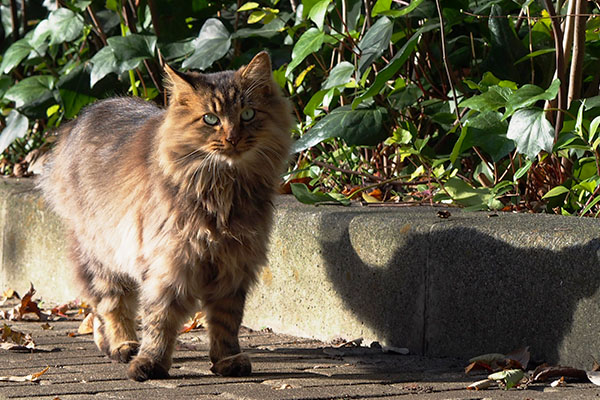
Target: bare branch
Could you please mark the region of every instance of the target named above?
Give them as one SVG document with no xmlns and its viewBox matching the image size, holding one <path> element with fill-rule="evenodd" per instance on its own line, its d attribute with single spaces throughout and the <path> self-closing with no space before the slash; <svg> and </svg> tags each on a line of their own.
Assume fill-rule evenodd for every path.
<svg viewBox="0 0 600 400">
<path fill-rule="evenodd" d="M 577 16 L 574 22 L 573 35 L 573 51 L 571 61 L 567 107 L 568 108 L 573 100 L 580 98 L 581 94 L 585 40 L 586 17 L 582 16 Z M 587 1 L 583 0 L 571 0 L 572 2 L 576 2 L 576 13 L 582 13 L 586 10 Z"/>
</svg>

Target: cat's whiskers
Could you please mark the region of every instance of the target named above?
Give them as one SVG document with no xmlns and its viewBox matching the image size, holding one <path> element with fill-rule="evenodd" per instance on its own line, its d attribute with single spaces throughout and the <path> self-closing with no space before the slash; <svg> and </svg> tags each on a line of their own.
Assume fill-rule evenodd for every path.
<svg viewBox="0 0 600 400">
<path fill-rule="evenodd" d="M 195 154 L 199 153 L 203 150 L 199 149 L 197 149 L 173 161 L 174 162 L 176 163 L 185 161 L 186 159 L 194 155 Z"/>
</svg>

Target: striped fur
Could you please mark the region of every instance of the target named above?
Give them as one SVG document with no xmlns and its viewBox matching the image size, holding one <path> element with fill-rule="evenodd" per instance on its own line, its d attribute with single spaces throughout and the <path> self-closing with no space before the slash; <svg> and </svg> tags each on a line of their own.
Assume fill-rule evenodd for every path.
<svg viewBox="0 0 600 400">
<path fill-rule="evenodd" d="M 70 258 L 84 295 L 95 307 L 94 335 L 97 346 L 114 360 L 130 363 L 128 376 L 135 380 L 167 377 L 176 336 L 185 319 L 201 304 L 206 312 L 211 343 L 210 356 L 213 372 L 223 375 L 248 375 L 251 370 L 250 360 L 240 350 L 238 335 L 247 292 L 265 261 L 272 216 L 272 200 L 280 174 L 284 168 L 290 140 L 291 110 L 272 79 L 270 61 L 267 53 L 259 53 L 248 65 L 237 70 L 212 74 L 180 73 L 167 68 L 170 103 L 166 110 L 138 99 L 118 98 L 101 101 L 86 109 L 79 118 L 63 127 L 51 159 L 39 183 L 45 197 L 57 213 L 62 216 L 70 233 Z M 141 344 L 137 338 L 134 322 L 139 309 L 142 315 Z M 202 117 L 209 113 L 219 117 L 219 124 L 212 126 Z M 256 111 L 249 121 L 241 120 L 241 112 L 250 108 Z"/>
</svg>

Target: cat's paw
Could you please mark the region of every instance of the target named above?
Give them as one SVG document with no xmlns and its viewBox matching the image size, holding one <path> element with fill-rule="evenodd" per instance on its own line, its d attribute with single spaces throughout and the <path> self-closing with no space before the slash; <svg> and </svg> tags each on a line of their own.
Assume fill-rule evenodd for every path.
<svg viewBox="0 0 600 400">
<path fill-rule="evenodd" d="M 158 362 L 154 361 L 148 357 L 143 355 L 139 355 L 131 361 L 127 373 L 128 378 L 140 382 L 150 379 L 164 379 L 169 377 L 168 369 L 166 368 Z"/>
<path fill-rule="evenodd" d="M 137 341 L 127 341 L 119 344 L 117 348 L 112 350 L 110 353 L 110 358 L 116 361 L 123 363 L 128 363 L 138 352 L 140 345 Z"/>
<path fill-rule="evenodd" d="M 235 355 L 227 357 L 218 361 L 211 367 L 211 371 L 217 375 L 237 377 L 250 375 L 252 370 L 250 359 L 245 353 L 240 353 Z"/>
</svg>

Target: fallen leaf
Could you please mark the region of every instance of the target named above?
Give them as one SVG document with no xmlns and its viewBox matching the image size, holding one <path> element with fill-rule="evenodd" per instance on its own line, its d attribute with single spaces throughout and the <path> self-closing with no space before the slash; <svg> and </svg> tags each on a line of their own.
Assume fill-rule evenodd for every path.
<svg viewBox="0 0 600 400">
<path fill-rule="evenodd" d="M 507 358 L 504 354 L 496 353 L 488 353 L 490 354 L 485 354 L 480 356 L 474 357 L 469 360 L 469 362 L 483 362 L 489 365 L 493 363 L 494 362 L 503 361 Z"/>
<path fill-rule="evenodd" d="M 484 362 L 480 361 L 475 361 L 477 362 L 472 362 L 466 367 L 465 368 L 465 374 L 467 375 L 473 372 L 482 372 L 480 371 L 494 372 L 495 369 L 493 368 L 489 365 Z"/>
<path fill-rule="evenodd" d="M 345 196 L 350 199 L 354 199 L 358 198 L 361 194 L 360 192 L 356 193 L 361 189 L 360 186 L 354 186 L 352 187 L 346 187 L 342 190 L 342 194 Z"/>
<path fill-rule="evenodd" d="M 7 319 L 12 320 L 21 320 L 25 314 L 32 313 L 36 314 L 41 320 L 42 318 L 41 312 L 36 302 L 32 300 L 32 295 L 36 293 L 32 283 L 30 283 L 30 288 L 28 292 L 23 296 L 19 305 L 9 312 Z"/>
<path fill-rule="evenodd" d="M 0 298 L 0 305 L 4 304 L 7 300 L 12 299 L 20 299 L 20 297 L 18 293 L 15 290 L 11 289 L 7 289 L 7 290 L 3 292 L 2 296 Z"/>
<path fill-rule="evenodd" d="M 600 371 L 590 371 L 586 373 L 586 375 L 590 382 L 591 382 L 596 385 L 600 386 Z"/>
<path fill-rule="evenodd" d="M 487 389 L 497 384 L 495 380 L 488 379 L 484 379 L 473 383 L 468 386 L 467 385 L 467 390 L 482 390 Z"/>
<path fill-rule="evenodd" d="M 26 349 L 30 349 L 35 348 L 35 343 L 32 338 L 30 334 L 26 334 L 22 332 L 14 330 L 6 324 L 0 329 L 1 336 L 0 337 L 0 343 L 3 349 L 8 350 L 14 350 L 18 349 L 14 346 L 20 346 Z"/>
<path fill-rule="evenodd" d="M 189 332 L 194 329 L 198 329 L 203 327 L 206 326 L 206 317 L 205 315 L 201 310 L 194 315 L 194 317 L 189 320 L 184 326 L 180 333 L 185 333 Z"/>
<path fill-rule="evenodd" d="M 79 326 L 78 329 L 77 333 L 81 335 L 90 334 L 94 333 L 93 332 L 93 325 L 94 317 L 93 313 L 89 313 L 84 319 Z"/>
<path fill-rule="evenodd" d="M 313 179 L 309 177 L 306 177 L 302 178 L 294 178 L 289 180 L 284 184 L 280 187 L 279 192 L 281 194 L 292 194 L 291 185 L 293 183 L 302 183 L 306 185 L 312 190 L 312 185 L 311 187 L 310 183 Z"/>
<path fill-rule="evenodd" d="M 45 323 L 41 325 L 42 329 L 45 330 L 51 330 L 55 327 L 51 326 L 49 323 Z"/>
<path fill-rule="evenodd" d="M 564 376 L 554 381 L 549 385 L 552 387 L 557 387 L 561 386 L 562 387 L 566 386 L 566 384 Z"/>
<path fill-rule="evenodd" d="M 537 374 L 534 371 L 533 382 L 544 382 L 550 379 L 563 376 L 566 378 L 572 378 L 581 381 L 586 381 L 588 378 L 586 371 L 570 367 L 556 366 L 550 366 L 540 369 L 536 369 Z"/>
<path fill-rule="evenodd" d="M 361 192 L 361 195 L 364 201 L 368 203 L 381 203 L 382 201 L 377 197 L 372 195 L 373 192 L 368 193 L 364 192 Z M 381 193 L 381 191 L 378 192 Z"/>
<path fill-rule="evenodd" d="M 505 355 L 505 358 L 510 361 L 511 360 L 518 362 L 518 365 L 514 364 L 512 365 L 526 370 L 529 362 L 530 358 L 529 346 L 528 346 L 515 350 Z"/>
<path fill-rule="evenodd" d="M 524 371 L 520 369 L 508 369 L 510 370 L 505 370 L 488 375 L 488 379 L 503 381 L 506 385 L 506 389 L 510 389 L 519 383 L 524 376 Z"/>
<path fill-rule="evenodd" d="M 362 336 L 358 338 L 346 341 L 344 341 L 334 346 L 332 346 L 333 348 L 352 347 L 358 347 L 362 344 L 363 340 Z"/>
<path fill-rule="evenodd" d="M 46 368 L 39 372 L 25 376 L 0 376 L 0 381 L 21 382 L 37 382 L 41 379 L 39 378 L 48 371 L 50 367 L 46 367 Z"/>
<path fill-rule="evenodd" d="M 600 371 L 600 364 L 594 359 L 593 367 L 592 367 L 591 371 Z"/>
</svg>

